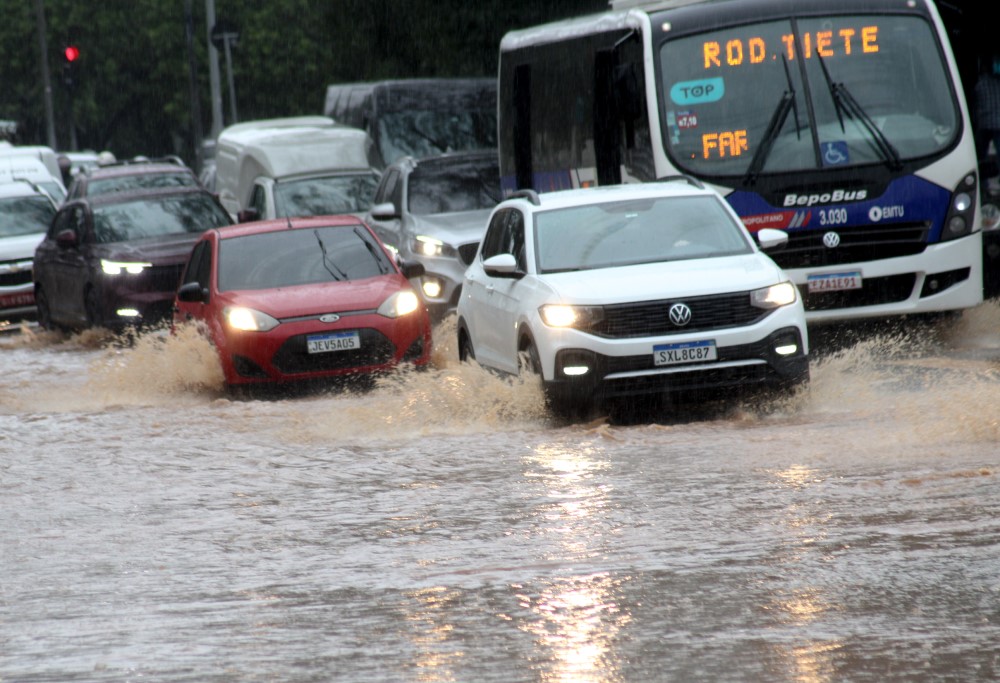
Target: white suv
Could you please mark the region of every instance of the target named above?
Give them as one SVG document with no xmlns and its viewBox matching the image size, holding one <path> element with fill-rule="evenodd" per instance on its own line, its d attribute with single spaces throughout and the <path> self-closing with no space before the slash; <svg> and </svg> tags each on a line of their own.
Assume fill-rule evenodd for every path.
<svg viewBox="0 0 1000 683">
<path fill-rule="evenodd" d="M 791 391 L 809 379 L 808 340 L 803 306 L 798 290 L 762 250 L 783 247 L 788 234 L 777 230 L 760 230 L 755 240 L 722 196 L 686 175 L 658 182 L 536 194 L 528 189 L 517 192 L 494 209 L 478 253 L 465 274 L 457 321 L 459 356 L 496 371 L 514 374 L 525 368 L 540 374 L 551 406 L 556 412 L 579 412 L 604 399 L 650 395 L 701 394 L 708 391 L 763 388 Z"/>
</svg>

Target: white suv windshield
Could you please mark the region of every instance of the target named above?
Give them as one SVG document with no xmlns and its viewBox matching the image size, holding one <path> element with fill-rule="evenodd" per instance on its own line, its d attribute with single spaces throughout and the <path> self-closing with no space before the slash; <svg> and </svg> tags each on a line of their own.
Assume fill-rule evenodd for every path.
<svg viewBox="0 0 1000 683">
<path fill-rule="evenodd" d="M 614 267 L 638 264 L 749 253 L 753 249 L 741 227 L 716 198 L 709 196 L 634 199 L 543 211 L 535 213 L 535 248 L 539 273 L 547 273 Z"/>
</svg>

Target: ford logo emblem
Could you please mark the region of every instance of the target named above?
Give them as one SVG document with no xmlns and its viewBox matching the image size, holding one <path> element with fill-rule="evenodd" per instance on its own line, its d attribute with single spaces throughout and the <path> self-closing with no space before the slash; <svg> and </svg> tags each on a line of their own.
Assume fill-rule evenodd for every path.
<svg viewBox="0 0 1000 683">
<path fill-rule="evenodd" d="M 828 248 L 832 249 L 838 247 L 840 243 L 840 236 L 835 232 L 831 232 L 824 233 L 822 240 L 824 245 Z"/>
<path fill-rule="evenodd" d="M 341 316 L 337 314 L 325 314 L 318 319 L 324 323 L 333 323 L 339 321 Z"/>
<path fill-rule="evenodd" d="M 691 309 L 685 304 L 681 303 L 677 303 L 670 307 L 669 312 L 669 320 L 676 326 L 681 327 L 685 326 L 691 321 L 692 315 Z"/>
</svg>

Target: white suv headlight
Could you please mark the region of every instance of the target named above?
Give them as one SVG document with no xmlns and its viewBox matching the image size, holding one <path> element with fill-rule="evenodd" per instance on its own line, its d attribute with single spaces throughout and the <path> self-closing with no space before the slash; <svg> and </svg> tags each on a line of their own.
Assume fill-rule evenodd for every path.
<svg viewBox="0 0 1000 683">
<path fill-rule="evenodd" d="M 539 314 L 546 325 L 553 327 L 572 327 L 578 329 L 585 329 L 593 326 L 603 319 L 603 309 L 599 306 L 583 306 L 563 304 L 544 304 L 539 309 Z"/>
<path fill-rule="evenodd" d="M 751 303 L 753 306 L 765 309 L 772 309 L 791 304 L 795 302 L 797 297 L 797 289 L 791 282 L 787 281 L 781 283 L 760 289 L 751 292 Z"/>
</svg>

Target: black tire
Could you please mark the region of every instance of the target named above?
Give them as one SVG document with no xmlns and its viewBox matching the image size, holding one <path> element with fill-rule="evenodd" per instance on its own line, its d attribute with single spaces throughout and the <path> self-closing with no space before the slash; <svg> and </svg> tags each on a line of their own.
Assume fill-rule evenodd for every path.
<svg viewBox="0 0 1000 683">
<path fill-rule="evenodd" d="M 47 295 L 42 287 L 38 286 L 35 291 L 35 300 L 37 315 L 37 323 L 42 329 L 49 330 L 53 330 L 57 329 L 52 322 L 51 312 L 51 308 L 48 300 Z"/>
<path fill-rule="evenodd" d="M 99 327 L 103 326 L 103 316 L 100 302 L 95 288 L 91 287 L 86 290 L 84 306 L 87 323 L 89 327 Z"/>
<path fill-rule="evenodd" d="M 458 353 L 460 362 L 468 362 L 475 361 L 475 352 L 467 331 L 463 330 L 459 335 Z"/>
<path fill-rule="evenodd" d="M 519 369 L 521 374 L 529 373 L 537 376 L 541 379 L 542 371 L 542 367 L 539 355 L 533 342 L 528 341 L 522 348 L 519 354 Z"/>
</svg>

